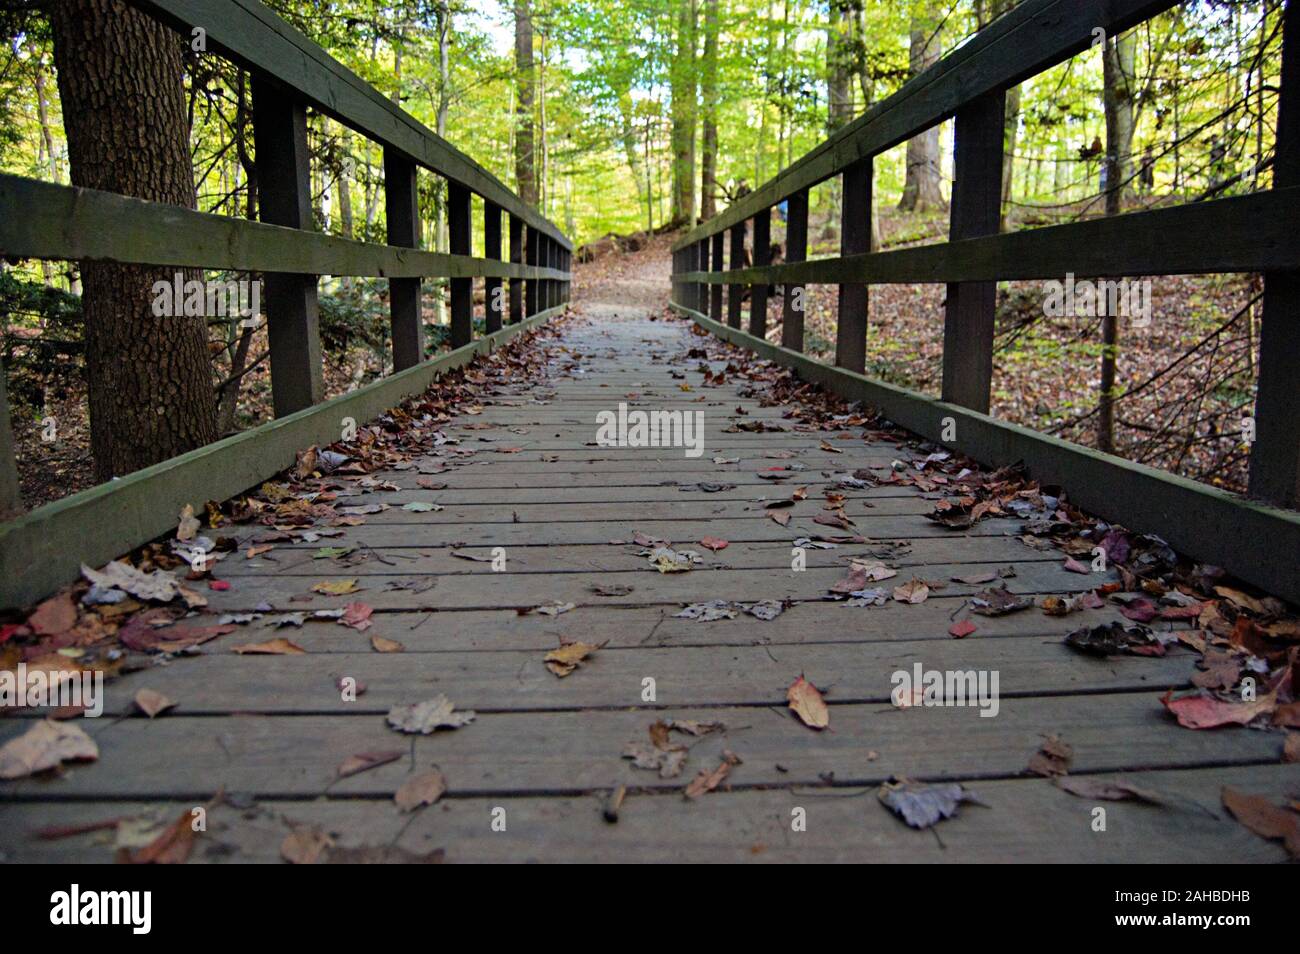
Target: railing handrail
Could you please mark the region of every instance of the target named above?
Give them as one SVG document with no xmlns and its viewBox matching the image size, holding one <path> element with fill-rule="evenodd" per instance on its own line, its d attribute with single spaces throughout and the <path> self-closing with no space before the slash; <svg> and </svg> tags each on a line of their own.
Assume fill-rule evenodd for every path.
<svg viewBox="0 0 1300 954">
<path fill-rule="evenodd" d="M 261 73 L 319 110 L 377 143 L 395 148 L 418 164 L 461 185 L 517 217 L 571 250 L 572 244 L 562 231 L 475 161 L 435 133 L 258 0 L 129 0 L 133 5 L 176 28 L 205 30 L 207 42 L 228 58 L 252 72 Z"/>
<path fill-rule="evenodd" d="M 1179 0 L 1024 0 L 960 46 L 820 143 L 773 177 L 685 235 L 671 246 L 675 252 L 743 221 L 783 201 L 952 117 L 961 106 L 988 93 L 1004 90 L 1067 59 L 1092 44 L 1098 29 L 1111 36 L 1178 4 Z"/>
</svg>

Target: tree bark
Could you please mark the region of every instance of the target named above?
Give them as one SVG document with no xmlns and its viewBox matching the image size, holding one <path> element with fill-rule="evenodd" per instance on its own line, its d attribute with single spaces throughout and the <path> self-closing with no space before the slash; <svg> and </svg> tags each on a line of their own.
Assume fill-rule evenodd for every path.
<svg viewBox="0 0 1300 954">
<path fill-rule="evenodd" d="M 673 183 L 671 224 L 693 226 L 695 219 L 694 182 L 695 158 L 695 127 L 697 94 L 695 62 L 696 19 L 695 0 L 676 0 L 678 9 L 677 16 L 676 45 L 670 73 L 671 95 L 671 145 L 673 157 Z"/>
<path fill-rule="evenodd" d="M 75 186 L 104 190 L 193 209 L 196 205 L 182 74 L 182 40 L 174 32 L 117 0 L 58 0 L 50 8 L 56 68 L 69 151 L 70 179 Z M 155 317 L 152 308 L 154 282 L 171 280 L 174 269 L 86 262 L 81 264 L 92 449 L 97 480 L 108 480 L 206 444 L 217 438 L 215 401 L 203 317 Z"/>
<path fill-rule="evenodd" d="M 939 149 L 939 127 L 935 126 L 908 140 L 906 148 L 906 170 L 904 187 L 898 208 L 903 211 L 924 211 L 941 208 L 945 205 L 940 188 Z M 918 14 L 913 17 L 910 31 L 909 50 L 909 79 L 917 76 L 938 60 L 939 29 L 932 19 Z"/>
<path fill-rule="evenodd" d="M 1130 176 L 1133 131 L 1133 93 L 1135 78 L 1135 35 L 1130 32 L 1120 37 L 1107 40 L 1103 53 L 1104 69 L 1104 103 L 1107 139 L 1104 163 L 1106 171 L 1105 209 L 1107 215 L 1120 215 Z M 1119 343 L 1118 318 L 1108 309 L 1102 321 L 1102 350 L 1097 431 L 1097 446 L 1101 451 L 1112 452 L 1115 447 L 1115 397 Z"/>
<path fill-rule="evenodd" d="M 701 205 L 701 218 L 706 220 L 714 216 L 717 210 L 717 151 L 718 147 L 717 102 L 718 89 L 717 84 L 719 25 L 718 10 L 718 0 L 706 0 L 701 92 L 702 110 Z"/>
<path fill-rule="evenodd" d="M 537 202 L 537 183 L 534 150 L 534 91 L 533 28 L 529 0 L 514 0 L 516 90 L 516 105 L 515 170 L 518 195 L 526 203 L 534 206 Z"/>
</svg>

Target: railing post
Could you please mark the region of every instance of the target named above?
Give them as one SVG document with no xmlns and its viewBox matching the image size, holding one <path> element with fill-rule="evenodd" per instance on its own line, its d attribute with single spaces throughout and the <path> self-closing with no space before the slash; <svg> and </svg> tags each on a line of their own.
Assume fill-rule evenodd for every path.
<svg viewBox="0 0 1300 954">
<path fill-rule="evenodd" d="M 699 271 L 707 271 L 709 266 L 709 242 L 706 238 L 698 241 L 695 245 L 694 270 Z M 707 283 L 697 281 L 693 286 L 694 296 L 693 309 L 699 312 L 707 314 L 708 306 L 708 287 Z"/>
<path fill-rule="evenodd" d="M 807 251 L 809 196 L 806 188 L 789 196 L 787 200 L 786 245 L 785 259 L 787 263 L 806 261 Z M 784 289 L 781 345 L 785 348 L 800 352 L 804 350 L 804 317 L 806 309 L 805 287 L 785 282 Z"/>
<path fill-rule="evenodd" d="M 710 293 L 709 316 L 715 321 L 720 323 L 724 321 L 723 312 L 723 302 L 724 286 L 719 283 L 709 284 Z M 725 233 L 720 231 L 713 234 L 711 242 L 712 252 L 711 270 L 717 272 L 725 271 L 724 253 Z"/>
<path fill-rule="evenodd" d="M 486 333 L 490 334 L 501 330 L 503 321 L 504 295 L 503 279 L 487 276 L 484 281 Z M 485 255 L 487 259 L 500 261 L 502 256 L 502 211 L 500 207 L 484 199 L 484 233 Z"/>
<path fill-rule="evenodd" d="M 1255 440 L 1251 447 L 1249 494 L 1278 506 L 1300 509 L 1300 338 L 1294 322 L 1300 311 L 1300 271 L 1268 272 L 1264 274 L 1258 379 L 1255 406 Z M 1273 188 L 1300 186 L 1300 2 L 1288 0 L 1283 15 L 1283 50 L 1280 76 Z"/>
<path fill-rule="evenodd" d="M 0 364 L 0 519 L 17 513 L 22 507 L 21 488 L 16 466 L 16 452 L 7 397 L 7 380 L 2 362 Z"/>
<path fill-rule="evenodd" d="M 417 168 L 414 162 L 391 147 L 384 147 L 385 200 L 387 226 L 387 243 L 392 246 L 418 248 L 420 239 L 420 219 L 418 203 Z M 424 346 L 421 313 L 421 279 L 415 278 L 389 278 L 391 332 L 394 370 L 401 371 L 423 361 Z"/>
<path fill-rule="evenodd" d="M 524 264 L 524 222 L 512 213 L 509 217 L 509 261 L 515 264 Z M 509 294 L 509 320 L 511 324 L 519 323 L 523 317 L 523 279 L 514 276 L 510 279 Z"/>
<path fill-rule="evenodd" d="M 841 239 L 841 256 L 870 252 L 873 159 L 868 157 L 847 167 L 842 176 Z M 868 310 L 868 285 L 847 282 L 839 287 L 836 353 L 835 365 L 861 374 L 865 369 L 865 358 Z"/>
<path fill-rule="evenodd" d="M 954 241 L 998 233 L 1000 218 L 1005 118 L 1005 92 L 997 91 L 975 99 L 955 113 L 954 177 L 951 200 L 949 240 Z M 941 399 L 984 413 L 989 411 L 996 307 L 996 281 L 948 283 L 945 317 Z"/>
<path fill-rule="evenodd" d="M 757 268 L 764 267 L 770 264 L 771 235 L 771 208 L 766 208 L 753 217 L 753 265 Z M 758 338 L 766 338 L 766 329 L 768 294 L 769 284 L 765 281 L 750 286 L 751 294 L 749 333 Z"/>
<path fill-rule="evenodd" d="M 537 266 L 539 255 L 539 238 L 540 234 L 533 226 L 528 226 L 526 230 L 526 242 L 525 257 L 527 266 Z M 534 278 L 528 278 L 525 285 L 525 317 L 530 317 L 538 312 L 538 280 Z"/>
<path fill-rule="evenodd" d="M 447 193 L 449 250 L 452 255 L 470 256 L 471 252 L 471 194 L 469 188 L 447 179 Z M 473 279 L 469 277 L 454 277 L 449 280 L 450 292 L 450 330 L 451 346 L 453 350 L 470 343 L 473 337 L 472 314 Z"/>
<path fill-rule="evenodd" d="M 737 270 L 744 267 L 743 262 L 745 234 L 745 223 L 743 220 L 730 228 L 730 249 L 729 262 L 730 270 Z M 727 322 L 729 326 L 737 329 L 741 327 L 742 299 L 743 285 L 737 284 L 728 284 L 728 317 Z"/>
<path fill-rule="evenodd" d="M 302 230 L 313 230 L 306 110 L 305 105 L 255 74 L 252 85 L 254 134 L 257 163 L 260 217 L 263 222 Z M 317 292 L 317 276 L 269 272 L 264 276 L 274 415 L 279 418 L 319 403 L 324 393 Z"/>
</svg>

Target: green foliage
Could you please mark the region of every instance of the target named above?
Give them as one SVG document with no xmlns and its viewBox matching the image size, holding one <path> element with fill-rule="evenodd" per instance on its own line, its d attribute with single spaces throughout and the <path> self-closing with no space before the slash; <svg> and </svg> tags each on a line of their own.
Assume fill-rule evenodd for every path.
<svg viewBox="0 0 1300 954">
<path fill-rule="evenodd" d="M 386 300 L 386 282 L 354 278 L 350 285 L 341 284 L 335 291 L 319 295 L 319 325 L 322 348 L 329 353 L 341 354 L 354 347 L 363 346 L 382 352 L 386 347 L 389 328 L 389 318 Z"/>
<path fill-rule="evenodd" d="M 84 377 L 84 346 L 80 298 L 40 282 L 22 278 L 15 270 L 0 271 L 0 314 L 7 316 L 3 337 L 3 360 L 11 405 L 37 412 L 44 406 L 48 389 L 60 397 Z"/>
</svg>

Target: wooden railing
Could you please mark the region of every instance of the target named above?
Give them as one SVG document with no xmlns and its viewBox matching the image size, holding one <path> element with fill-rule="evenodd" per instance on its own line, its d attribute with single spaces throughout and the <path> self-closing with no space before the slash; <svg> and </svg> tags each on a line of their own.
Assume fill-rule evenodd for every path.
<svg viewBox="0 0 1300 954">
<path fill-rule="evenodd" d="M 0 527 L 0 608 L 38 597 L 75 572 L 77 563 L 106 560 L 174 526 L 175 507 L 236 494 L 292 463 L 293 448 L 335 440 L 341 415 L 362 421 L 426 387 L 433 377 L 564 308 L 570 293 L 572 245 L 562 232 L 487 171 L 382 95 L 257 0 L 129 0 L 133 5 L 188 36 L 195 27 L 205 31 L 208 48 L 251 73 L 260 223 L 9 175 L 0 175 L 0 255 L 12 258 L 84 260 L 263 273 L 275 422 L 40 509 Z M 383 147 L 388 245 L 353 241 L 313 231 L 306 129 L 308 108 L 329 116 Z M 320 275 L 386 278 L 389 282 L 394 375 L 325 404 L 315 293 Z M 428 169 L 446 179 L 450 254 L 421 251 L 416 168 Z M 420 308 L 422 278 L 449 278 L 451 354 L 425 362 Z M 0 510 L 11 510 L 20 501 L 7 410 L 0 379 Z M 482 197 L 485 257 L 471 256 L 471 195 Z M 484 279 L 486 338 L 473 342 L 473 279 Z M 503 258 L 502 214 L 509 216 L 507 257 Z"/>
<path fill-rule="evenodd" d="M 675 308 L 722 336 L 760 351 L 837 391 L 874 404 L 903 426 L 990 463 L 1025 462 L 1044 483 L 1064 483 L 1074 500 L 1111 518 L 1161 535 L 1193 556 L 1217 563 L 1292 600 L 1300 601 L 1300 516 L 1286 509 L 1300 505 L 1300 105 L 1300 0 L 1286 2 L 1273 189 L 1255 194 L 999 235 L 1005 91 L 1090 46 L 1098 33 L 1118 34 L 1176 5 L 1175 0 L 1026 0 L 770 180 L 674 243 L 672 295 Z M 1248 500 L 990 418 L 996 281 L 1232 272 L 1264 272 L 1263 317 Z M 949 241 L 901 250 L 870 252 L 873 157 L 949 118 L 955 118 L 955 149 Z M 941 401 L 864 378 L 869 284 L 937 282 L 947 283 Z M 835 369 L 803 357 L 803 286 L 812 283 L 840 286 Z M 842 179 L 841 244 L 838 257 L 807 261 L 808 189 L 838 175 Z M 786 264 L 767 264 L 771 210 L 787 201 Z M 766 343 L 767 286 L 784 285 L 781 347 Z M 753 267 L 743 268 L 747 222 L 753 237 Z M 748 329 L 741 331 L 742 299 L 748 286 L 751 303 Z"/>
</svg>

